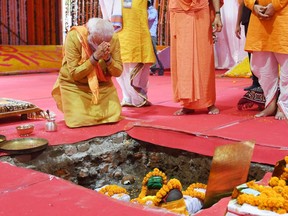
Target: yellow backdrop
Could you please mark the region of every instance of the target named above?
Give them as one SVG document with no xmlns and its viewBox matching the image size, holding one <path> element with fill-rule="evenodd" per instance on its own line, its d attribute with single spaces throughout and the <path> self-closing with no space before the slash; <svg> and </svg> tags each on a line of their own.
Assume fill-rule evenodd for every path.
<svg viewBox="0 0 288 216">
<path fill-rule="evenodd" d="M 0 45 L 0 74 L 26 73 L 31 72 L 50 72 L 59 71 L 61 66 L 62 56 L 62 46 L 48 45 L 41 46 L 39 45 L 14 45 L 16 46 L 10 45 Z"/>
</svg>

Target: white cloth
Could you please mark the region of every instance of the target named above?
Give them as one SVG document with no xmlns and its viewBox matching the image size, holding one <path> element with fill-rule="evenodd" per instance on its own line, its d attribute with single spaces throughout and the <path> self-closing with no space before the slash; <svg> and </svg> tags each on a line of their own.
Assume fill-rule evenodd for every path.
<svg viewBox="0 0 288 216">
<path fill-rule="evenodd" d="M 229 69 L 240 62 L 247 56 L 247 52 L 244 51 L 245 39 L 244 27 L 242 28 L 241 35 L 241 39 L 238 39 L 235 34 L 235 28 L 237 19 L 238 11 L 238 0 L 229 0 L 224 3 L 220 10 L 221 12 L 221 18 L 223 25 L 222 32 L 216 33 L 217 37 L 217 41 L 214 46 L 215 58 L 215 67 L 219 69 Z"/>
<path fill-rule="evenodd" d="M 130 104 L 134 106 L 138 106 L 142 104 L 144 100 L 139 94 L 130 84 L 130 76 L 131 72 L 133 69 L 137 64 L 138 63 L 123 63 L 123 71 L 121 75 L 121 76 L 116 78 L 122 90 L 123 97 L 122 102 L 123 103 Z M 144 66 L 134 79 L 133 81 L 133 85 L 140 88 L 141 90 L 141 94 L 147 98 L 148 81 L 149 77 L 150 69 L 151 64 L 144 64 Z"/>
<path fill-rule="evenodd" d="M 154 6 L 149 6 L 148 9 L 148 21 L 150 33 L 152 37 L 156 37 L 157 39 L 157 35 L 158 19 L 158 13 L 156 9 L 155 10 Z"/>
<path fill-rule="evenodd" d="M 270 103 L 275 95 L 279 87 L 280 91 L 280 94 L 278 99 L 278 103 L 281 103 L 281 107 L 286 108 L 282 111 L 288 110 L 288 54 L 284 54 L 269 52 L 253 52 L 251 60 L 251 67 L 253 72 L 258 78 L 266 99 L 265 107 Z M 279 64 L 280 66 L 280 77 L 279 74 Z"/>
<path fill-rule="evenodd" d="M 112 198 L 122 201 L 126 202 L 130 202 L 131 199 L 129 195 L 127 194 L 122 193 L 118 194 L 115 194 L 111 196 Z"/>
<path fill-rule="evenodd" d="M 288 214 L 278 214 L 275 212 L 264 210 L 258 209 L 258 207 L 249 205 L 249 204 L 244 203 L 243 205 L 239 205 L 235 199 L 232 199 L 228 204 L 227 211 L 228 209 L 228 211 L 225 216 L 264 216 L 288 216 Z"/>
<path fill-rule="evenodd" d="M 187 211 L 188 211 L 189 215 L 193 214 L 197 212 L 201 209 L 202 209 L 203 205 L 203 202 L 202 202 L 197 198 L 186 195 L 183 196 L 185 202 Z"/>
<path fill-rule="evenodd" d="M 122 28 L 122 1 L 120 0 L 99 0 L 99 3 L 100 5 L 103 18 L 103 19 L 107 19 L 112 22 L 116 32 L 120 31 Z M 121 18 L 121 22 L 120 20 Z"/>
</svg>

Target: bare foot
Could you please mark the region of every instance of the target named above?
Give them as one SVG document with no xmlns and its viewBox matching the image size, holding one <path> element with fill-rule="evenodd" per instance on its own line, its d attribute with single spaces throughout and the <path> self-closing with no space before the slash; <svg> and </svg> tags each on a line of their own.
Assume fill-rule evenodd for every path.
<svg viewBox="0 0 288 216">
<path fill-rule="evenodd" d="M 276 100 L 277 99 L 272 100 L 271 102 L 264 110 L 254 116 L 258 118 L 259 117 L 263 117 L 275 115 L 277 109 Z"/>
<path fill-rule="evenodd" d="M 178 116 L 185 115 L 193 114 L 194 112 L 194 110 L 192 109 L 183 108 L 177 111 L 172 115 L 174 115 Z"/>
<path fill-rule="evenodd" d="M 286 118 L 283 112 L 282 112 L 278 107 L 277 112 L 275 115 L 275 119 L 278 120 L 282 120 L 286 119 Z"/>
<path fill-rule="evenodd" d="M 125 101 L 122 101 L 121 104 L 122 107 L 133 107 L 134 105 Z"/>
<path fill-rule="evenodd" d="M 143 106 L 143 107 L 152 106 L 152 103 L 151 102 L 147 100 Z"/>
<path fill-rule="evenodd" d="M 213 106 L 208 107 L 208 114 L 210 114 L 215 115 L 220 113 L 220 111 L 215 105 L 211 105 Z"/>
</svg>

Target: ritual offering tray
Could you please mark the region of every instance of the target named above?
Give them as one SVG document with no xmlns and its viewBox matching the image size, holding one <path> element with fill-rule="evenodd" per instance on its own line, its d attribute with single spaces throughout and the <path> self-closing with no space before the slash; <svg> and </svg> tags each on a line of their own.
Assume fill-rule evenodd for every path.
<svg viewBox="0 0 288 216">
<path fill-rule="evenodd" d="M 5 118 L 13 116 L 21 116 L 21 119 L 33 118 L 37 118 L 38 115 L 39 117 L 42 110 L 35 105 L 29 102 L 24 101 L 20 100 L 17 100 L 9 98 L 0 98 L 0 119 L 3 118 Z"/>
<path fill-rule="evenodd" d="M 31 153 L 43 150 L 48 146 L 48 140 L 41 138 L 18 138 L 20 139 L 16 139 L 4 141 L 0 143 L 0 151 L 13 154 L 24 154 Z"/>
</svg>

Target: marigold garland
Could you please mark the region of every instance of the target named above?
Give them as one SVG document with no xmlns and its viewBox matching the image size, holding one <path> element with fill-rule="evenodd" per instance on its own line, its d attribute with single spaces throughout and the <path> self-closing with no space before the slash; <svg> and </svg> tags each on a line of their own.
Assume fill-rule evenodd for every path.
<svg viewBox="0 0 288 216">
<path fill-rule="evenodd" d="M 144 198 L 147 194 L 148 186 L 147 188 L 147 183 L 150 178 L 154 176 L 158 176 L 162 177 L 163 183 L 163 185 L 167 184 L 167 178 L 166 174 L 161 171 L 158 168 L 154 168 L 152 172 L 147 173 L 142 182 L 142 186 L 141 191 L 138 197 L 138 199 L 140 199 Z"/>
<path fill-rule="evenodd" d="M 196 189 L 198 188 L 205 189 L 207 188 L 207 185 L 206 184 L 198 183 L 195 183 L 191 184 L 184 192 L 183 190 L 183 195 L 186 195 L 200 199 L 203 201 L 204 201 L 205 197 L 205 193 L 195 190 Z"/>
<path fill-rule="evenodd" d="M 284 214 L 288 212 L 288 186 L 286 186 L 286 181 L 285 181 L 275 176 L 271 178 L 269 182 L 269 186 L 265 186 L 257 184 L 255 181 L 251 181 L 245 184 L 250 188 L 256 190 L 261 193 L 258 197 L 252 194 L 242 194 L 237 197 L 237 203 L 241 205 L 245 203 L 255 206 L 257 206 L 259 209 L 272 211 L 277 213 L 280 214 Z"/>
<path fill-rule="evenodd" d="M 115 194 L 122 194 L 120 193 L 128 194 L 125 188 L 123 188 L 117 185 L 108 185 L 104 187 L 99 190 L 98 192 L 103 194 L 106 195 L 110 196 L 110 197 L 114 195 Z"/>
<path fill-rule="evenodd" d="M 283 170 L 283 172 L 279 178 L 275 176 L 271 177 L 267 186 L 260 185 L 253 181 L 246 183 L 247 186 L 252 189 L 256 190 L 261 193 L 258 197 L 252 194 L 242 194 L 237 197 L 237 203 L 241 205 L 245 203 L 256 206 L 260 209 L 267 210 L 275 212 L 279 214 L 284 214 L 288 212 L 288 186 L 286 186 L 286 182 L 288 179 L 288 156 L 285 156 L 284 158 L 286 165 Z"/>
<path fill-rule="evenodd" d="M 179 180 L 177 179 L 172 179 L 168 181 L 167 185 L 163 185 L 163 186 L 156 194 L 153 200 L 153 202 L 155 206 L 159 206 L 160 203 L 165 196 L 173 189 L 179 189 L 177 190 L 182 191 L 182 186 Z"/>
<path fill-rule="evenodd" d="M 274 176 L 272 177 L 271 177 L 268 184 L 270 184 L 268 185 L 272 187 L 277 186 L 282 186 L 282 187 L 286 186 L 286 181 L 280 178 L 280 180 L 278 177 Z"/>
<path fill-rule="evenodd" d="M 146 196 L 146 197 L 141 199 L 137 198 L 131 199 L 131 201 L 129 202 L 136 203 L 143 205 L 150 205 L 150 203 L 153 204 L 154 196 Z M 152 202 L 149 202 L 150 201 Z"/>
</svg>

